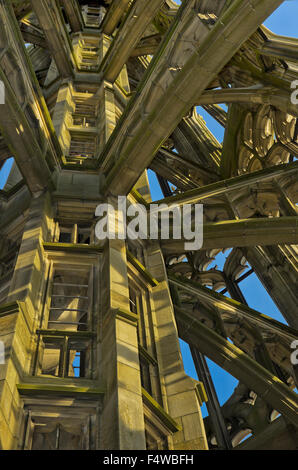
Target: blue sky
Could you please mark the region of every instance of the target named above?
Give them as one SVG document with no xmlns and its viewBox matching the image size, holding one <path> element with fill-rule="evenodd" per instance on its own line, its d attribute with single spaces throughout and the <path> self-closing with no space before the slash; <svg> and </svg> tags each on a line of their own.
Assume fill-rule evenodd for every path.
<svg viewBox="0 0 298 470">
<path fill-rule="evenodd" d="M 266 21 L 264 25 L 277 34 L 294 37 L 298 37 L 298 0 L 286 0 Z M 242 290 L 247 301 L 250 306 L 279 320 L 284 322 L 283 318 L 275 305 L 267 293 L 258 280 L 255 275 L 252 275 L 241 283 Z M 228 399 L 234 388 L 237 384 L 237 380 L 232 377 L 215 364 L 208 360 L 211 372 L 218 394 L 221 405 Z M 201 108 L 197 110 L 204 118 L 209 128 L 221 143 L 223 139 L 223 128 L 215 121 Z M 192 377 L 197 378 L 197 377 L 188 347 L 185 343 L 181 342 L 182 353 L 186 372 Z M 149 171 L 149 178 L 153 200 L 163 198 L 159 185 L 153 172 Z M 6 162 L 0 173 L 0 189 L 3 188 L 11 167 L 12 160 Z M 220 255 L 216 261 L 220 268 L 222 263 L 224 256 Z M 204 404 L 203 409 L 203 415 L 206 416 L 206 407 Z M 177 0 L 176 3 L 180 4 L 181 2 Z"/>
<path fill-rule="evenodd" d="M 5 184 L 10 172 L 13 162 L 13 158 L 7 160 L 6 161 L 0 171 L 0 189 L 3 189 L 3 187 Z"/>
</svg>

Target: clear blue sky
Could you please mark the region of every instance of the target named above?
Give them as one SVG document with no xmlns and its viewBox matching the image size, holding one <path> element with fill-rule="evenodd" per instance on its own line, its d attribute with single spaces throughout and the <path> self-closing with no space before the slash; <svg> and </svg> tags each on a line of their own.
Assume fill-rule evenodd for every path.
<svg viewBox="0 0 298 470">
<path fill-rule="evenodd" d="M 265 23 L 267 27 L 277 34 L 294 37 L 298 37 L 298 0 L 287 0 L 277 9 Z M 250 306 L 279 320 L 284 321 L 277 308 L 254 274 L 241 283 L 241 287 L 248 303 Z M 208 360 L 213 379 L 216 386 L 219 398 L 221 404 L 225 402 L 232 392 L 237 383 L 236 380 L 216 365 Z M 204 118 L 208 126 L 221 143 L 223 139 L 223 128 L 204 111 L 200 108 L 198 111 Z M 188 347 L 185 343 L 181 342 L 183 357 L 186 371 L 192 377 L 197 378 L 196 374 Z M 153 172 L 149 171 L 149 178 L 153 200 L 162 199 L 162 194 L 155 176 Z M 9 160 L 4 166 L 0 172 L 0 190 L 4 185 L 12 165 L 12 160 Z M 223 255 L 217 258 L 216 262 L 220 268 L 224 259 Z M 206 415 L 206 408 L 204 405 L 202 414 Z M 181 2 L 177 0 L 176 3 L 180 4 Z"/>
<path fill-rule="evenodd" d="M 3 189 L 3 187 L 5 184 L 10 172 L 13 162 L 13 158 L 7 159 L 0 171 L 0 189 Z"/>
</svg>

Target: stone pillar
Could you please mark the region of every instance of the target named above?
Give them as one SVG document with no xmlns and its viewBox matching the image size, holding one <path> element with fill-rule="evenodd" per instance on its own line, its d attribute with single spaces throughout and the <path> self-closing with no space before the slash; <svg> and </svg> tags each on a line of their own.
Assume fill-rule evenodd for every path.
<svg viewBox="0 0 298 470">
<path fill-rule="evenodd" d="M 125 240 L 108 240 L 105 245 L 103 257 L 101 297 L 102 301 L 102 330 L 100 347 L 102 359 L 102 375 L 106 388 L 100 427 L 101 442 L 99 446 L 103 449 L 138 450 L 146 448 L 143 408 L 138 350 L 137 327 L 137 316 L 130 311 L 126 251 Z"/>
<path fill-rule="evenodd" d="M 43 252 L 42 241 L 46 239 L 51 223 L 50 215 L 51 211 L 50 201 L 47 195 L 42 195 L 38 198 L 32 200 L 11 284 L 7 304 L 0 307 L 0 339 L 5 345 L 5 363 L 0 366 L 0 449 L 16 449 L 18 445 L 22 409 L 22 405 L 16 385 L 21 382 L 23 376 L 30 373 L 31 360 L 34 353 L 35 344 L 32 340 L 35 330 L 40 310 L 40 304 L 44 288 L 44 272 L 45 264 Z"/>
<path fill-rule="evenodd" d="M 68 129 L 72 124 L 72 115 L 75 109 L 75 102 L 74 104 L 71 82 L 65 81 L 62 85 L 58 93 L 57 99 L 54 111 L 53 118 L 53 123 L 62 151 L 63 155 L 67 155 L 70 147 L 71 137 Z"/>
<path fill-rule="evenodd" d="M 208 448 L 206 436 L 198 398 L 196 392 L 196 381 L 186 375 L 183 365 L 173 307 L 167 281 L 166 272 L 163 257 L 158 244 L 152 244 L 147 253 L 147 267 L 151 274 L 159 281 L 159 285 L 154 288 L 152 295 L 154 304 L 155 318 L 158 335 L 156 343 L 160 374 L 164 385 L 163 390 L 164 408 L 170 415 L 183 429 L 173 435 L 173 448 L 177 450 L 198 449 L 202 450 Z"/>
<path fill-rule="evenodd" d="M 0 450 L 11 450 L 17 448 L 18 434 L 18 424 L 20 417 L 21 402 L 16 387 L 19 378 L 26 365 L 25 346 L 28 342 L 28 329 L 26 323 L 26 317 L 23 310 L 21 313 L 19 306 L 16 302 L 11 304 L 0 307 L 0 340 L 4 345 L 4 364 L 0 363 Z M 20 335 L 20 328 L 24 328 L 22 338 Z"/>
<path fill-rule="evenodd" d="M 47 240 L 50 232 L 54 227 L 54 223 L 51 218 L 52 214 L 51 201 L 48 194 L 43 194 L 39 197 L 32 200 L 27 221 L 25 226 L 21 244 L 12 280 L 8 297 L 8 302 L 17 301 L 25 302 L 34 315 L 37 309 L 38 309 L 42 294 L 41 286 L 45 260 L 43 251 L 42 242 Z"/>
</svg>

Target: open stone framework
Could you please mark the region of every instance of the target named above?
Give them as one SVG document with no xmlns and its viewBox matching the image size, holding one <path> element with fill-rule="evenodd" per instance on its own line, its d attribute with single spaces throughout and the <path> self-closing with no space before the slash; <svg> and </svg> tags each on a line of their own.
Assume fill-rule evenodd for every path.
<svg viewBox="0 0 298 470">
<path fill-rule="evenodd" d="M 261 24 L 283 1 L 279 0 L 184 0 L 180 8 L 173 0 L 32 0 L 28 1 L 0 0 L 0 79 L 5 88 L 5 104 L 0 106 L 0 169 L 11 156 L 15 159 L 7 182 L 0 194 L 0 340 L 5 346 L 5 364 L 0 366 L 0 449 L 296 449 L 298 440 L 297 366 L 291 359 L 293 342 L 298 339 L 297 291 L 297 166 L 298 106 L 291 98 L 297 77 L 298 40 L 275 35 Z M 95 240 L 96 206 L 110 203 L 117 213 L 117 196 L 126 196 L 128 206 L 139 203 L 149 209 L 151 199 L 146 169 L 155 171 L 164 195 L 163 204 L 204 204 L 204 240 L 200 250 L 185 251 L 185 239 L 132 240 L 112 239 L 99 243 Z M 248 307 L 239 283 L 254 271 L 278 307 L 289 326 L 272 319 L 269 312 L 258 312 Z M 240 381 L 230 399 L 221 407 L 209 373 L 206 356 Z M 184 372 L 178 338 L 188 342 L 200 382 L 192 379 Z M 218 143 L 195 107 L 201 106 L 226 129 L 223 144 Z M 209 267 L 217 254 L 230 247 L 223 269 Z M 200 407 L 206 401 L 208 416 L 203 420 Z"/>
</svg>

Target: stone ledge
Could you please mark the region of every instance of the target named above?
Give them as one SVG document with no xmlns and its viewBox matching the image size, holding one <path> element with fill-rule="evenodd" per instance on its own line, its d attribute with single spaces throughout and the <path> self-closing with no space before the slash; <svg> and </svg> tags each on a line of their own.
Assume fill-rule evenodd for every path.
<svg viewBox="0 0 298 470">
<path fill-rule="evenodd" d="M 181 426 L 177 424 L 177 423 L 154 399 L 143 387 L 142 390 L 142 395 L 144 404 L 147 405 L 148 408 L 155 413 L 165 426 L 173 433 L 177 432 L 182 430 Z"/>
<path fill-rule="evenodd" d="M 17 385 L 17 389 L 20 395 L 23 396 L 52 395 L 56 397 L 59 396 L 66 396 L 82 398 L 99 398 L 104 395 L 105 391 L 101 388 L 81 387 L 70 385 L 54 385 L 35 383 L 21 383 Z"/>
<path fill-rule="evenodd" d="M 0 317 L 16 313 L 18 313 L 20 309 L 20 302 L 14 301 L 16 302 L 13 302 L 0 306 Z"/>
</svg>

